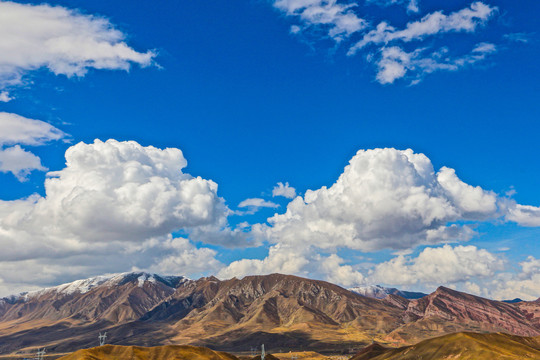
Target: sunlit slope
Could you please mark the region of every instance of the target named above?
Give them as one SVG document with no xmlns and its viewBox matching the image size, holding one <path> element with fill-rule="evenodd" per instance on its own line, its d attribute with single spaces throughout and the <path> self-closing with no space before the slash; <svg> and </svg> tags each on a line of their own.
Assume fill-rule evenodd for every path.
<svg viewBox="0 0 540 360">
<path fill-rule="evenodd" d="M 112 345 L 107 345 L 103 346 L 79 350 L 73 353 L 58 359 L 59 360 L 116 360 L 120 359 L 131 360 L 238 360 L 238 358 L 230 354 L 214 351 L 205 347 L 185 346 L 174 346 L 170 345 L 166 346 L 150 347 L 124 346 Z"/>
<path fill-rule="evenodd" d="M 328 360 L 329 358 L 323 355 L 316 352 L 308 351 L 304 351 L 306 352 L 298 352 L 278 353 L 274 353 L 273 355 L 281 360 L 290 360 L 294 359 L 301 360 Z"/>
<path fill-rule="evenodd" d="M 418 359 L 429 360 L 457 359 L 462 360 L 495 360 L 540 359 L 540 339 L 508 335 L 501 333 L 484 334 L 472 333 L 455 333 L 423 341 L 415 345 L 393 349 L 383 348 L 377 345 L 373 345 L 356 355 L 351 360 L 414 360 Z"/>
</svg>

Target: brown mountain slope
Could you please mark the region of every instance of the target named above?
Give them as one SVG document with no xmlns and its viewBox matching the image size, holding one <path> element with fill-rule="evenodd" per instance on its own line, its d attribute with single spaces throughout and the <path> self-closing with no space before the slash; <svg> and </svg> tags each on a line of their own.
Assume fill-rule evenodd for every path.
<svg viewBox="0 0 540 360">
<path fill-rule="evenodd" d="M 249 276 L 244 278 L 221 281 L 214 277 L 204 278 L 194 281 L 181 278 L 163 278 L 146 274 L 123 275 L 113 281 L 84 281 L 38 292 L 24 298 L 6 299 L 0 309 L 0 354 L 46 346 L 49 352 L 67 352 L 95 346 L 99 332 L 108 331 L 108 342 L 117 345 L 150 346 L 184 344 L 205 346 L 228 351 L 244 351 L 264 343 L 269 350 L 338 350 L 362 347 L 374 340 L 384 343 L 409 345 L 428 338 L 461 331 L 486 332 L 503 332 L 531 336 L 540 336 L 540 303 L 526 302 L 511 304 L 486 299 L 441 287 L 431 294 L 419 300 L 408 300 L 396 295 L 390 295 L 382 300 L 363 297 L 331 283 L 286 275 Z"/>
<path fill-rule="evenodd" d="M 540 359 L 540 339 L 516 336 L 500 333 L 487 334 L 469 333 L 456 333 L 423 341 L 415 345 L 398 348 L 385 348 L 379 345 L 373 345 L 365 349 L 349 360 L 415 360 L 419 359 L 428 360 L 458 359 L 463 360 L 507 360 Z"/>
<path fill-rule="evenodd" d="M 166 278 L 144 273 L 127 273 L 109 277 L 103 277 L 93 278 L 21 295 L 17 298 L 13 298 L 4 301 L 5 305 L 0 311 L 0 322 L 16 321 L 21 322 L 35 320 L 57 320 L 69 318 L 76 320 L 91 321 L 106 320 L 117 323 L 129 321 L 137 319 L 156 305 L 175 292 L 177 286 L 184 285 L 187 280 L 181 277 L 170 277 Z"/>
<path fill-rule="evenodd" d="M 530 320 L 533 319 L 520 309 L 519 304 L 511 304 L 487 299 L 453 290 L 440 286 L 435 292 L 423 298 L 409 302 L 403 316 L 404 324 L 388 335 L 387 339 L 404 343 L 413 343 L 420 340 L 445 334 L 463 331 L 486 332 L 505 332 L 522 336 L 540 336 L 540 327 Z"/>
<path fill-rule="evenodd" d="M 237 360 L 238 358 L 233 355 L 221 352 L 217 352 L 207 348 L 190 346 L 166 346 L 152 347 L 148 348 L 131 346 L 106 345 L 94 348 L 79 350 L 73 353 L 58 359 L 59 360 L 116 360 L 120 359 L 133 360 Z"/>
<path fill-rule="evenodd" d="M 164 337 L 173 342 L 215 346 L 224 349 L 244 349 L 254 342 L 273 344 L 274 348 L 296 346 L 330 346 L 334 344 L 342 346 L 344 342 L 352 344 L 363 344 L 378 334 L 387 333 L 399 325 L 400 309 L 375 299 L 363 297 L 330 283 L 285 275 L 274 274 L 266 276 L 249 276 L 244 278 L 221 281 L 215 278 L 204 278 L 177 290 L 169 299 L 142 318 L 138 325 L 144 322 L 159 322 L 167 324 L 167 331 L 149 335 L 157 338 Z M 116 331 L 123 332 L 126 326 L 113 329 L 112 334 Z"/>
<path fill-rule="evenodd" d="M 64 341 L 72 342 L 73 346 L 68 351 L 76 349 L 83 344 L 93 346 L 99 332 L 103 329 L 136 320 L 176 291 L 177 287 L 183 286 L 190 281 L 181 277 L 164 277 L 143 273 L 128 273 L 107 277 L 100 277 L 82 280 L 2 300 L 4 304 L 0 312 L 0 354 L 37 346 L 53 346 Z"/>
</svg>

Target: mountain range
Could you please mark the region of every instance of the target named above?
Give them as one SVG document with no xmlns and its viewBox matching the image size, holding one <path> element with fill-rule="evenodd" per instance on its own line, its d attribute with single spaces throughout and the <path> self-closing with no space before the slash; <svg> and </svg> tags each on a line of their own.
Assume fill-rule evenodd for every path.
<svg viewBox="0 0 540 360">
<path fill-rule="evenodd" d="M 191 280 L 184 277 L 168 277 L 143 273 L 128 273 L 105 277 L 98 277 L 7 298 L 0 300 L 0 353 L 32 352 L 39 347 L 46 347 L 49 353 L 69 352 L 98 345 L 98 333 L 107 331 L 107 342 L 111 344 L 147 346 L 166 345 L 197 345 L 225 351 L 244 351 L 264 343 L 269 349 L 288 350 L 348 351 L 362 348 L 374 341 L 387 345 L 400 346 L 415 344 L 419 341 L 457 332 L 493 333 L 498 332 L 530 337 L 540 336 L 540 301 L 509 303 L 487 299 L 442 287 L 429 295 L 411 300 L 392 293 L 381 299 L 367 297 L 328 282 L 278 274 L 220 280 L 214 277 Z"/>
</svg>

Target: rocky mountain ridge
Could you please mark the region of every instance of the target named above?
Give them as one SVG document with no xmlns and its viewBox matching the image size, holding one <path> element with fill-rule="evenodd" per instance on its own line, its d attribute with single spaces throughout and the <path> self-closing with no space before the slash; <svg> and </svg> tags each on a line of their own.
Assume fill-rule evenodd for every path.
<svg viewBox="0 0 540 360">
<path fill-rule="evenodd" d="M 129 273 L 102 279 L 91 279 L 44 290 L 4 302 L 0 309 L 0 354 L 46 346 L 52 352 L 62 352 L 95 346 L 98 333 L 107 330 L 111 344 L 149 346 L 179 344 L 205 346 L 228 351 L 248 350 L 254 344 L 270 344 L 278 348 L 321 350 L 360 348 L 374 340 L 388 345 L 411 344 L 421 340 L 459 331 L 488 332 L 503 332 L 524 336 L 540 336 L 540 302 L 521 302 L 513 304 L 486 299 L 442 287 L 430 294 L 419 299 L 410 300 L 394 294 L 378 299 L 363 296 L 328 282 L 278 274 L 221 280 L 212 277 L 190 280 L 183 277 L 164 277 L 142 273 Z"/>
</svg>

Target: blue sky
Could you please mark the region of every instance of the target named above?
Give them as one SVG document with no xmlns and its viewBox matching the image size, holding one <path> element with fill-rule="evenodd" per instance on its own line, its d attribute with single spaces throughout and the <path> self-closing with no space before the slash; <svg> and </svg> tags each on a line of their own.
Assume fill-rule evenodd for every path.
<svg viewBox="0 0 540 360">
<path fill-rule="evenodd" d="M 540 9 L 538 1 L 454 1 L 451 6 L 439 1 L 405 1 L 201 1 L 132 1 L 129 7 L 118 1 L 68 1 L 48 2 L 54 9 L 73 9 L 62 20 L 91 40 L 84 49 L 75 41 L 59 48 L 44 49 L 27 47 L 19 39 L 38 35 L 4 26 L 2 50 L 16 55 L 0 58 L 2 92 L 10 100 L 0 103 L 0 111 L 7 113 L 4 126 L 14 123 L 13 114 L 46 123 L 64 133 L 60 139 L 49 137 L 38 145 L 3 138 L 3 151 L 17 145 L 41 158 L 41 169 L 26 168 L 28 174 L 10 172 L 0 165 L 1 243 L 27 249 L 0 258 L 3 294 L 105 273 L 140 269 L 197 276 L 215 273 L 223 277 L 278 271 L 325 279 L 349 286 L 375 282 L 427 292 L 442 284 L 491 297 L 540 297 L 540 287 L 532 285 L 540 274 L 539 248 L 540 200 L 538 155 L 539 71 L 536 60 L 540 52 L 536 14 Z M 92 145 L 95 139 L 138 142 L 142 153 L 149 146 L 181 149 L 188 166 L 180 171 L 202 179 L 212 215 L 167 219 L 158 226 L 143 224 L 135 241 L 129 229 L 131 222 L 104 224 L 97 237 L 85 235 L 95 219 L 72 209 L 59 208 L 74 191 L 85 188 L 72 170 L 61 183 L 69 188 L 57 200 L 45 192 L 46 171 L 66 171 L 65 151 L 79 142 Z M 396 220 L 396 232 L 385 241 L 365 229 L 382 214 L 365 206 L 373 193 L 351 191 L 358 206 L 332 223 L 355 228 L 356 235 L 332 238 L 336 231 L 317 243 L 312 234 L 298 235 L 297 242 L 287 239 L 296 232 L 312 231 L 342 199 L 332 191 L 326 203 L 288 211 L 308 224 L 298 229 L 281 217 L 282 231 L 266 218 L 286 212 L 290 198 L 271 195 L 277 182 L 288 182 L 298 195 L 333 185 L 357 151 L 379 148 L 409 149 L 428 158 L 436 174 L 443 167 L 454 169 L 461 182 L 481 189 L 469 190 L 443 195 L 456 208 L 435 221 L 419 216 L 426 226 L 407 239 L 407 221 L 426 210 L 420 207 Z M 23 23 L 47 10 L 36 2 L 2 3 L 11 7 L 10 17 Z M 382 160 L 396 152 L 357 154 L 358 161 L 374 155 L 373 168 L 374 184 L 378 184 L 378 166 L 394 173 L 398 179 L 404 174 Z M 497 210 L 464 211 L 463 201 L 478 201 L 478 190 L 491 199 Z M 454 224 L 461 231 L 428 242 L 423 231 L 440 225 L 447 229 Z M 238 207 L 245 199 L 261 199 L 273 207 Z M 175 196 L 167 206 L 203 206 L 193 201 Z M 78 209 L 87 205 L 88 213 L 108 206 L 89 196 L 93 203 L 77 203 Z M 22 267 L 44 274 L 32 281 L 14 269 Z M 54 215 L 48 221 L 33 208 L 39 202 Z M 438 256 L 449 262 L 436 269 L 426 259 Z M 521 205 L 530 205 L 528 219 L 515 215 Z M 99 189 L 125 186 L 102 179 Z M 391 283 L 392 270 L 410 275 Z M 80 26 L 104 20 L 107 25 L 98 29 Z M 141 202 L 117 210 L 126 213 L 147 203 Z M 296 265 L 280 260 L 293 254 L 299 255 Z M 363 39 L 366 44 L 353 55 L 350 50 Z M 148 251 L 147 261 L 132 255 L 138 251 Z M 77 148 L 81 154 L 109 149 Z M 428 184 L 436 199 L 441 185 Z M 96 44 L 100 42 L 119 46 L 100 50 Z M 105 252 L 122 259 L 112 265 Z M 124 38 L 107 38 L 115 28 Z M 60 25 L 51 40 L 64 36 Z M 121 164 L 110 163 L 119 169 L 130 160 L 123 156 Z M 440 275 L 437 282 L 426 275 L 429 271 Z M 387 32 L 377 31 L 381 22 L 387 23 Z M 77 168 L 82 173 L 94 171 L 86 165 Z M 385 39 L 367 41 L 369 33 Z M 11 221 L 7 214 L 27 214 Z M 217 191 L 207 184 L 210 179 L 218 186 Z M 25 203 L 21 211 L 13 200 Z M 27 200 L 33 193 L 42 200 Z M 310 209 L 319 214 L 316 222 Z"/>
</svg>

